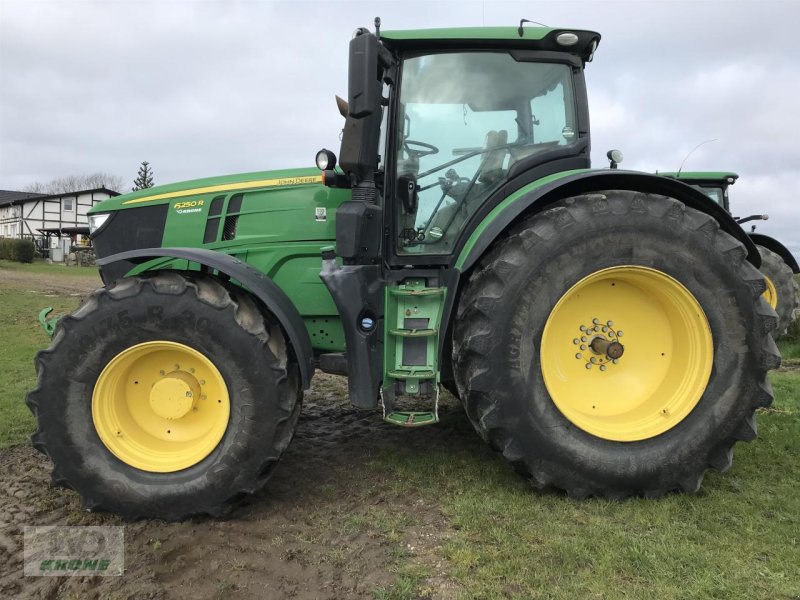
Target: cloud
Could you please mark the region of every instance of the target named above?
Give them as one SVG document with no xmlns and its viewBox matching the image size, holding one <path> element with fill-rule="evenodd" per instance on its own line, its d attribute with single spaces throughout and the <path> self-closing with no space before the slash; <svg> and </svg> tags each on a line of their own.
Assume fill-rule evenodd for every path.
<svg viewBox="0 0 800 600">
<path fill-rule="evenodd" d="M 699 147 L 686 161 L 686 170 L 736 170 L 742 177 L 731 192 L 733 205 L 743 212 L 770 212 L 772 219 L 758 226 L 800 249 L 800 203 L 790 199 L 800 177 L 800 128 L 795 105 L 800 92 L 800 68 L 796 62 L 795 25 L 800 18 L 800 3 L 788 2 L 461 2 L 92 2 L 78 1 L 44 2 L 0 1 L 0 188 L 19 189 L 31 182 L 77 173 L 104 171 L 120 174 L 132 182 L 140 160 L 151 161 L 159 183 L 233 172 L 312 165 L 315 152 L 322 147 L 337 149 L 341 122 L 332 95 L 346 93 L 347 48 L 352 30 L 381 15 L 384 29 L 517 24 L 520 18 L 597 30 L 604 35 L 594 61 L 587 68 L 595 167 L 606 166 L 605 151 L 616 146 L 626 154 L 624 168 L 675 170 L 697 144 L 713 137 L 719 141 Z"/>
</svg>

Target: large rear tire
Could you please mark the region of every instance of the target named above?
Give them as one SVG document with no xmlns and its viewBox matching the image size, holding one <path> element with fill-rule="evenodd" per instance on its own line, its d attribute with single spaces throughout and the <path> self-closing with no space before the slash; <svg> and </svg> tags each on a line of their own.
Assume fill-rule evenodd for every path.
<svg viewBox="0 0 800 600">
<path fill-rule="evenodd" d="M 733 443 L 756 437 L 755 408 L 768 406 L 773 399 L 766 373 L 779 365 L 780 357 L 769 333 L 775 326 L 775 314 L 761 297 L 765 285 L 761 274 L 746 261 L 744 246 L 722 231 L 714 219 L 669 198 L 624 191 L 611 191 L 567 199 L 523 222 L 495 245 L 475 269 L 459 304 L 454 335 L 453 363 L 457 386 L 469 417 L 480 434 L 539 488 L 562 488 L 575 498 L 592 495 L 620 498 L 632 495 L 659 496 L 672 490 L 697 491 L 709 466 L 724 472 L 731 464 Z"/>
<path fill-rule="evenodd" d="M 32 444 L 53 459 L 53 483 L 77 490 L 88 509 L 110 511 L 130 519 L 145 517 L 179 520 L 195 514 L 221 515 L 263 486 L 294 433 L 300 409 L 298 370 L 280 329 L 246 293 L 227 289 L 213 278 L 192 278 L 176 272 L 163 272 L 156 275 L 123 279 L 92 294 L 77 311 L 61 320 L 49 348 L 36 356 L 38 385 L 25 399 L 38 421 Z"/>
<path fill-rule="evenodd" d="M 778 315 L 778 326 L 773 336 L 777 339 L 785 335 L 794 318 L 795 312 L 800 301 L 798 294 L 798 285 L 790 266 L 778 255 L 765 247 L 757 245 L 762 260 L 761 271 L 766 279 L 767 289 L 764 293 L 764 297 Z"/>
</svg>

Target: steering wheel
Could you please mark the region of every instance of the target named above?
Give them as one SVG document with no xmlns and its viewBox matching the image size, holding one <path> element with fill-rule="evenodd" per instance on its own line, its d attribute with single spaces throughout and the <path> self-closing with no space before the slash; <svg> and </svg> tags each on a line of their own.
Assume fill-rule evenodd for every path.
<svg viewBox="0 0 800 600">
<path fill-rule="evenodd" d="M 407 139 L 404 142 L 404 150 L 414 158 L 418 158 L 439 153 L 439 149 L 431 144 L 413 140 Z M 421 148 L 411 148 L 410 145 L 417 146 Z"/>
</svg>

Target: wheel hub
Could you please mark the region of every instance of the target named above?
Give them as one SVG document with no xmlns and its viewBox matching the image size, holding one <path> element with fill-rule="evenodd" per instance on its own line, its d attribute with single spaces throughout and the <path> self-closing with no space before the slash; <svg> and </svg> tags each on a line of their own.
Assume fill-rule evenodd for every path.
<svg viewBox="0 0 800 600">
<path fill-rule="evenodd" d="M 600 370 L 605 372 L 609 364 L 616 364 L 624 352 L 624 346 L 619 342 L 619 338 L 623 335 L 622 331 L 614 328 L 614 322 L 610 320 L 602 322 L 598 318 L 594 318 L 589 326 L 579 325 L 580 337 L 573 339 L 573 345 L 578 345 L 580 351 L 575 354 L 576 359 L 585 362 L 585 369 L 590 369 L 594 366 L 599 366 Z"/>
<path fill-rule="evenodd" d="M 196 379 L 188 373 L 179 371 L 170 374 L 154 383 L 149 394 L 149 402 L 152 409 L 159 417 L 170 420 L 176 420 L 184 416 L 194 407 L 195 401 L 200 395 L 200 387 Z"/>
</svg>

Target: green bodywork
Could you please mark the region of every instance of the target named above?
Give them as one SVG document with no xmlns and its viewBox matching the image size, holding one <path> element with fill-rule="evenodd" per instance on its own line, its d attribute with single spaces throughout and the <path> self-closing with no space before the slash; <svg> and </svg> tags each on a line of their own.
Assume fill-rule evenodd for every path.
<svg viewBox="0 0 800 600">
<path fill-rule="evenodd" d="M 207 248 L 235 256 L 267 275 L 286 293 L 304 320 L 313 346 L 320 351 L 332 352 L 344 350 L 344 336 L 332 298 L 319 277 L 321 249 L 335 241 L 335 209 L 351 196 L 350 190 L 329 188 L 322 185 L 319 170 L 314 168 L 259 172 L 202 179 L 155 187 L 118 196 L 96 205 L 89 214 L 96 214 L 159 204 L 169 204 L 162 246 Z M 239 216 L 235 239 L 222 242 L 220 226 L 213 242 L 203 243 L 211 202 L 216 197 L 224 197 L 220 225 L 226 216 Z M 191 269 L 186 261 L 160 258 L 143 263 L 128 274 L 133 275 L 155 269 Z M 237 194 L 243 194 L 240 211 L 233 213 L 227 211 L 231 197 Z M 316 181 L 312 183 L 302 183 L 312 176 Z M 253 187 L 240 187 L 251 182 Z"/>
<path fill-rule="evenodd" d="M 694 172 L 660 172 L 656 174 L 680 180 L 699 181 L 715 181 L 729 183 L 728 179 L 731 178 L 735 180 L 738 179 L 739 175 L 733 172 L 711 171 L 705 172 L 698 171 Z"/>
</svg>

